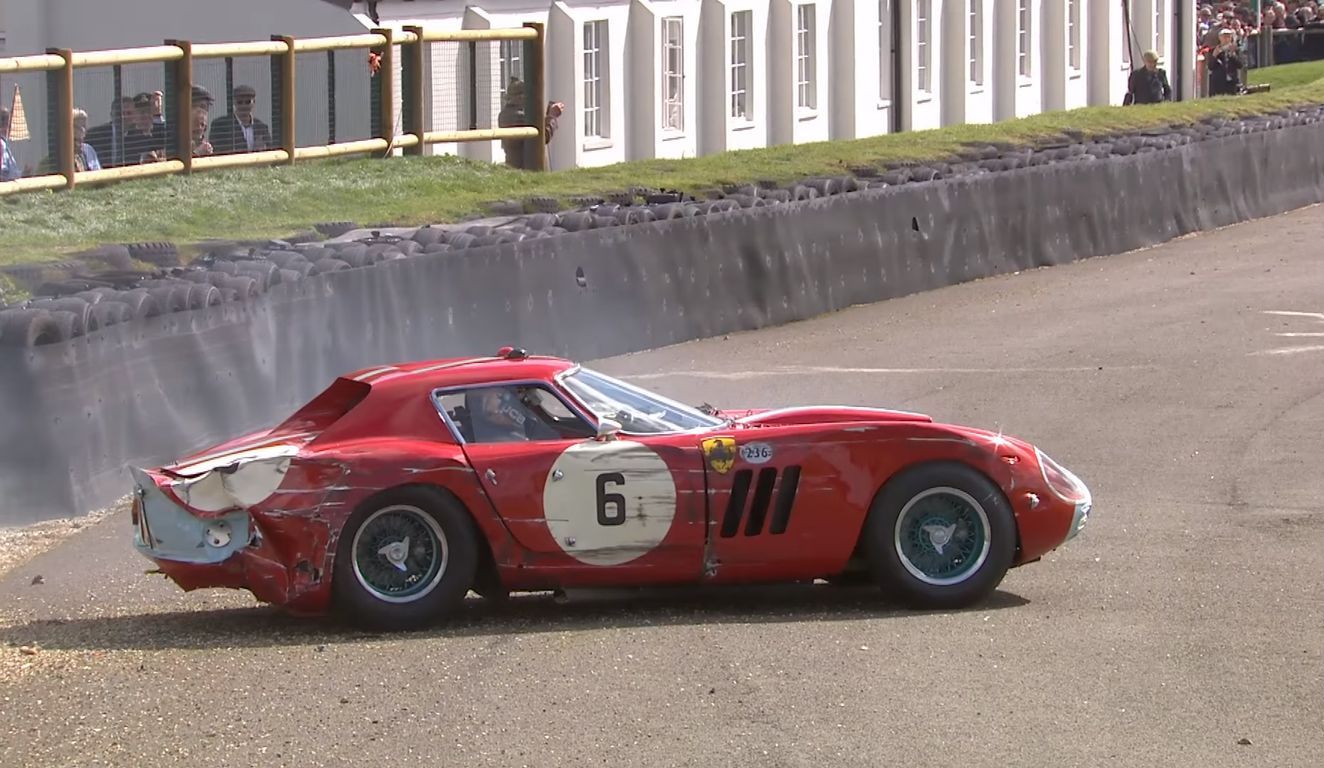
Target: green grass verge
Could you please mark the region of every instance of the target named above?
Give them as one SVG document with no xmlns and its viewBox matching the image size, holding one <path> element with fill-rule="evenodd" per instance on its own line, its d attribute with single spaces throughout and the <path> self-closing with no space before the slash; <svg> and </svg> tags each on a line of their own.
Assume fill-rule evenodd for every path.
<svg viewBox="0 0 1324 768">
<path fill-rule="evenodd" d="M 1252 85 L 1269 84 L 1275 89 L 1291 88 L 1310 84 L 1324 77 L 1324 61 L 1314 61 L 1281 65 L 1272 67 L 1249 70 L 1247 81 Z"/>
<path fill-rule="evenodd" d="M 605 167 L 534 174 L 449 157 L 331 160 L 278 168 L 245 169 L 129 182 L 97 189 L 27 194 L 0 199 L 0 264 L 46 260 L 75 250 L 105 243 L 162 240 L 190 242 L 212 238 L 262 238 L 287 236 L 323 221 L 350 220 L 366 225 L 387 222 L 403 225 L 457 221 L 481 212 L 487 202 L 540 195 L 560 198 L 622 190 L 638 185 L 697 192 L 727 184 L 764 180 L 784 182 L 806 177 L 850 172 L 852 167 L 939 160 L 970 144 L 994 142 L 1031 143 L 1059 137 L 1066 131 L 1081 131 L 1088 137 L 1167 124 L 1187 124 L 1214 115 L 1235 116 L 1267 112 L 1302 103 L 1324 103 L 1324 62 L 1257 70 L 1252 80 L 1274 84 L 1271 93 L 1135 107 L 1091 107 L 987 125 L 963 125 L 856 140 L 780 146 L 683 160 L 638 161 Z"/>
</svg>

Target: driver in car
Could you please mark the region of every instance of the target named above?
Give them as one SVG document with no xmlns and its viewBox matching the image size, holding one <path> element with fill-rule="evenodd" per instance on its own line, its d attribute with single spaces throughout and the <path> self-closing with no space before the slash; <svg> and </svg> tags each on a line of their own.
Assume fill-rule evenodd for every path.
<svg viewBox="0 0 1324 768">
<path fill-rule="evenodd" d="M 473 426 L 476 441 L 482 443 L 505 442 L 523 442 L 529 439 L 525 427 L 528 417 L 512 392 L 505 388 L 489 388 L 473 392 L 477 407 L 471 409 Z"/>
</svg>

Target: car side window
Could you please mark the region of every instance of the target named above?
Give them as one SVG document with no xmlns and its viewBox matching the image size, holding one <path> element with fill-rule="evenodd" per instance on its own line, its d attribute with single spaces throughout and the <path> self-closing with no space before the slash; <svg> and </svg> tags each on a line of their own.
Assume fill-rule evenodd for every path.
<svg viewBox="0 0 1324 768">
<path fill-rule="evenodd" d="M 435 399 L 467 443 L 484 443 L 550 441 L 587 438 L 597 434 L 595 429 L 546 387 L 534 384 L 488 386 L 448 392 Z"/>
</svg>

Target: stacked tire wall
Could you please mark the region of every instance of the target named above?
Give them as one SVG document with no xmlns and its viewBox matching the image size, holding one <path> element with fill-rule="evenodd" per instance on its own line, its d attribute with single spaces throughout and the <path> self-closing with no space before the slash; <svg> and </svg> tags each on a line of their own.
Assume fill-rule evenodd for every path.
<svg viewBox="0 0 1324 768">
<path fill-rule="evenodd" d="M 396 361 L 491 353 L 504 344 L 586 360 L 802 319 L 848 307 L 1016 270 L 1133 250 L 1187 234 L 1324 201 L 1324 164 L 1319 153 L 1301 150 L 1324 143 L 1322 113 L 1312 109 L 1253 121 L 1028 151 L 986 149 L 959 163 L 862 179 L 815 180 L 783 190 L 736 190 L 724 200 L 656 203 L 624 210 L 609 203 L 579 212 L 534 214 L 505 229 L 477 231 L 421 229 L 399 242 L 323 243 L 225 257 L 137 291 L 78 286 L 87 310 L 63 297 L 43 306 L 8 311 L 0 356 L 0 524 L 18 524 L 81 513 L 107 505 L 129 491 L 127 464 L 156 464 L 279 420 L 346 371 Z M 57 331 L 31 316 L 60 317 Z M 33 338 L 34 327 L 61 340 Z"/>
</svg>

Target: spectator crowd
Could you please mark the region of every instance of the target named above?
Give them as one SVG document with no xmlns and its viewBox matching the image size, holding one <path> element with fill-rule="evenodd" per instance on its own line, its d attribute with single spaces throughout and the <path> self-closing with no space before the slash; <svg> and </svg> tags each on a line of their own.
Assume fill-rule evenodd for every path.
<svg viewBox="0 0 1324 768">
<path fill-rule="evenodd" d="M 75 169 L 81 172 L 161 161 L 169 157 L 169 127 L 164 116 L 164 97 L 161 90 L 120 97 L 111 102 L 110 121 L 88 128 L 88 114 L 78 107 L 73 110 Z M 250 85 L 238 85 L 232 91 L 232 110 L 213 119 L 209 117 L 216 101 L 208 89 L 194 84 L 191 95 L 192 109 L 186 125 L 190 132 L 192 151 L 194 157 L 263 151 L 274 147 L 270 128 L 253 114 L 257 91 Z M 34 174 L 31 168 L 20 169 L 14 160 L 8 141 L 10 116 L 7 110 L 0 109 L 0 181 L 8 181 Z M 43 174 L 56 172 L 55 160 L 48 156 L 38 165 L 37 172 Z"/>
</svg>

